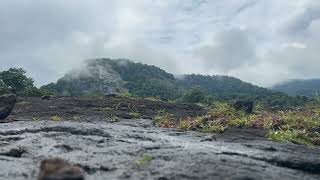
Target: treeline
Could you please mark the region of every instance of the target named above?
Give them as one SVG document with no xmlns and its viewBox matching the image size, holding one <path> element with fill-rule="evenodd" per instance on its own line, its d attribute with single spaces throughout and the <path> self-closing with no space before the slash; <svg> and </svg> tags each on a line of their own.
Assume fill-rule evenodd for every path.
<svg viewBox="0 0 320 180">
<path fill-rule="evenodd" d="M 24 69 L 20 68 L 11 68 L 7 70 L 0 72 L 0 95 L 9 93 L 12 94 L 16 94 L 19 96 L 40 96 L 50 94 L 50 90 L 43 88 L 37 88 L 34 84 L 34 82 L 32 78 L 26 76 L 26 72 Z"/>
<path fill-rule="evenodd" d="M 315 101 L 311 98 L 303 96 L 289 96 L 285 93 L 277 92 L 250 84 L 233 77 L 225 76 L 207 76 L 191 74 L 192 75 L 184 75 L 177 78 L 161 69 L 157 67 L 124 60 L 96 59 L 88 62 L 87 67 L 92 73 L 89 75 L 73 76 L 70 73 L 56 82 L 58 83 L 51 83 L 40 88 L 35 87 L 32 79 L 26 76 L 26 72 L 22 69 L 12 68 L 6 71 L 0 72 L 0 93 L 14 93 L 20 96 L 39 96 L 51 94 L 55 95 L 72 96 L 102 96 L 108 94 L 124 94 L 137 97 L 151 97 L 157 99 L 168 100 L 180 102 L 212 104 L 213 102 L 220 101 L 245 100 L 251 100 L 262 105 L 275 108 L 282 108 L 295 106 L 299 106 Z M 110 73 L 105 76 L 101 76 L 106 72 Z"/>
</svg>

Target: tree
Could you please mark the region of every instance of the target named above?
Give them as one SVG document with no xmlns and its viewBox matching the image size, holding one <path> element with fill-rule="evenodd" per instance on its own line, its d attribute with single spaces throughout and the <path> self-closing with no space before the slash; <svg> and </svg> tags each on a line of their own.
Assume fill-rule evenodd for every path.
<svg viewBox="0 0 320 180">
<path fill-rule="evenodd" d="M 0 72 L 0 83 L 1 89 L 7 89 L 5 90 L 16 94 L 18 93 L 22 93 L 34 88 L 34 81 L 26 76 L 26 71 L 21 68 L 10 68 L 10 69 L 6 71 Z"/>
<path fill-rule="evenodd" d="M 199 103 L 204 101 L 206 97 L 206 95 L 204 91 L 202 91 L 202 89 L 200 87 L 196 86 L 194 87 L 192 87 L 189 91 L 185 93 L 183 97 L 183 101 L 190 103 Z"/>
</svg>

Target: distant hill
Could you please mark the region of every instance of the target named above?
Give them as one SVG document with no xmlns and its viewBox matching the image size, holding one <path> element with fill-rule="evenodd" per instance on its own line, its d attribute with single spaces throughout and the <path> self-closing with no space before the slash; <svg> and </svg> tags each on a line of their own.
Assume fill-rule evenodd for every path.
<svg viewBox="0 0 320 180">
<path fill-rule="evenodd" d="M 47 88 L 58 94 L 74 96 L 96 94 L 98 93 L 103 94 L 112 94 L 128 92 L 135 95 L 148 97 L 153 96 L 157 96 L 165 98 L 176 98 L 178 95 L 178 89 L 175 85 L 175 80 L 174 76 L 157 67 L 134 62 L 123 59 L 114 59 L 116 60 L 102 58 L 104 59 L 95 59 L 86 61 L 83 67 L 72 71 L 68 73 L 56 82 L 45 86 Z"/>
<path fill-rule="evenodd" d="M 277 105 L 284 106 L 298 104 L 307 100 L 306 99 L 291 97 L 283 93 L 277 92 L 264 88 L 259 87 L 242 81 L 236 78 L 227 76 L 209 76 L 190 74 L 192 75 L 182 75 L 177 78 L 161 69 L 157 67 L 122 59 L 109 59 L 104 58 L 86 61 L 83 67 L 69 72 L 55 83 L 49 84 L 43 87 L 57 94 L 71 96 L 75 96 L 95 94 L 100 94 L 129 93 L 137 96 L 146 97 L 158 97 L 166 99 L 181 99 L 182 96 L 193 87 L 197 86 L 203 90 L 207 96 L 217 100 L 251 99 L 252 100 L 275 106 Z"/>
<path fill-rule="evenodd" d="M 313 79 L 303 80 L 295 79 L 297 80 L 292 80 L 279 84 L 275 85 L 272 89 L 278 91 L 286 93 L 294 96 L 298 95 L 311 97 L 318 96 L 320 92 L 320 79 Z"/>
</svg>

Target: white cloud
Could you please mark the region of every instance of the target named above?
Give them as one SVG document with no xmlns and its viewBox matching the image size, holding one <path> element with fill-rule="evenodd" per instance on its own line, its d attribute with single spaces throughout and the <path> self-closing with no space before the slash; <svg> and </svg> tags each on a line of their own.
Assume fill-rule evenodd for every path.
<svg viewBox="0 0 320 180">
<path fill-rule="evenodd" d="M 320 2 L 312 0 L 270 0 L 266 1 L 254 0 L 236 0 L 220 1 L 198 0 L 172 0 L 168 1 L 158 0 L 63 0 L 47 1 L 25 0 L 1 0 L 0 5 L 0 61 L 2 65 L 0 69 L 4 69 L 12 66 L 21 66 L 27 69 L 39 85 L 56 80 L 73 67 L 78 65 L 82 60 L 99 57 L 126 58 L 159 66 L 175 74 L 187 73 L 222 74 L 234 75 L 244 80 L 265 86 L 269 86 L 277 82 L 292 78 L 320 77 L 320 62 L 318 57 L 320 36 Z"/>
</svg>

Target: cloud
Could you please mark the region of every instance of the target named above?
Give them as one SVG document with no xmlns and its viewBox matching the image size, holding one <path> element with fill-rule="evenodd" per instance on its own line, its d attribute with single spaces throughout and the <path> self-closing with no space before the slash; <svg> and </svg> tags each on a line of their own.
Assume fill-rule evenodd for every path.
<svg viewBox="0 0 320 180">
<path fill-rule="evenodd" d="M 174 74 L 191 73 L 232 75 L 253 83 L 263 86 L 269 86 L 280 81 L 292 78 L 299 78 L 320 77 L 318 56 L 320 36 L 320 3 L 313 0 L 301 0 L 297 1 L 287 0 L 270 0 L 266 1 L 248 0 L 215 1 L 203 0 L 141 0 L 137 1 L 117 0 L 63 0 L 47 1 L 25 0 L 1 0 L 0 5 L 0 70 L 15 66 L 25 68 L 36 81 L 38 85 L 45 84 L 56 80 L 69 70 L 80 65 L 83 60 L 100 57 L 113 58 L 125 58 L 158 66 Z"/>
<path fill-rule="evenodd" d="M 212 41 L 212 45 L 207 45 L 199 48 L 195 50 L 195 58 L 201 60 L 202 60 L 205 69 L 210 70 L 214 69 L 226 73 L 234 69 L 251 64 L 254 64 L 257 59 L 255 55 L 255 50 L 248 33 L 241 30 L 233 29 L 227 31 L 221 32 L 216 34 Z"/>
</svg>

